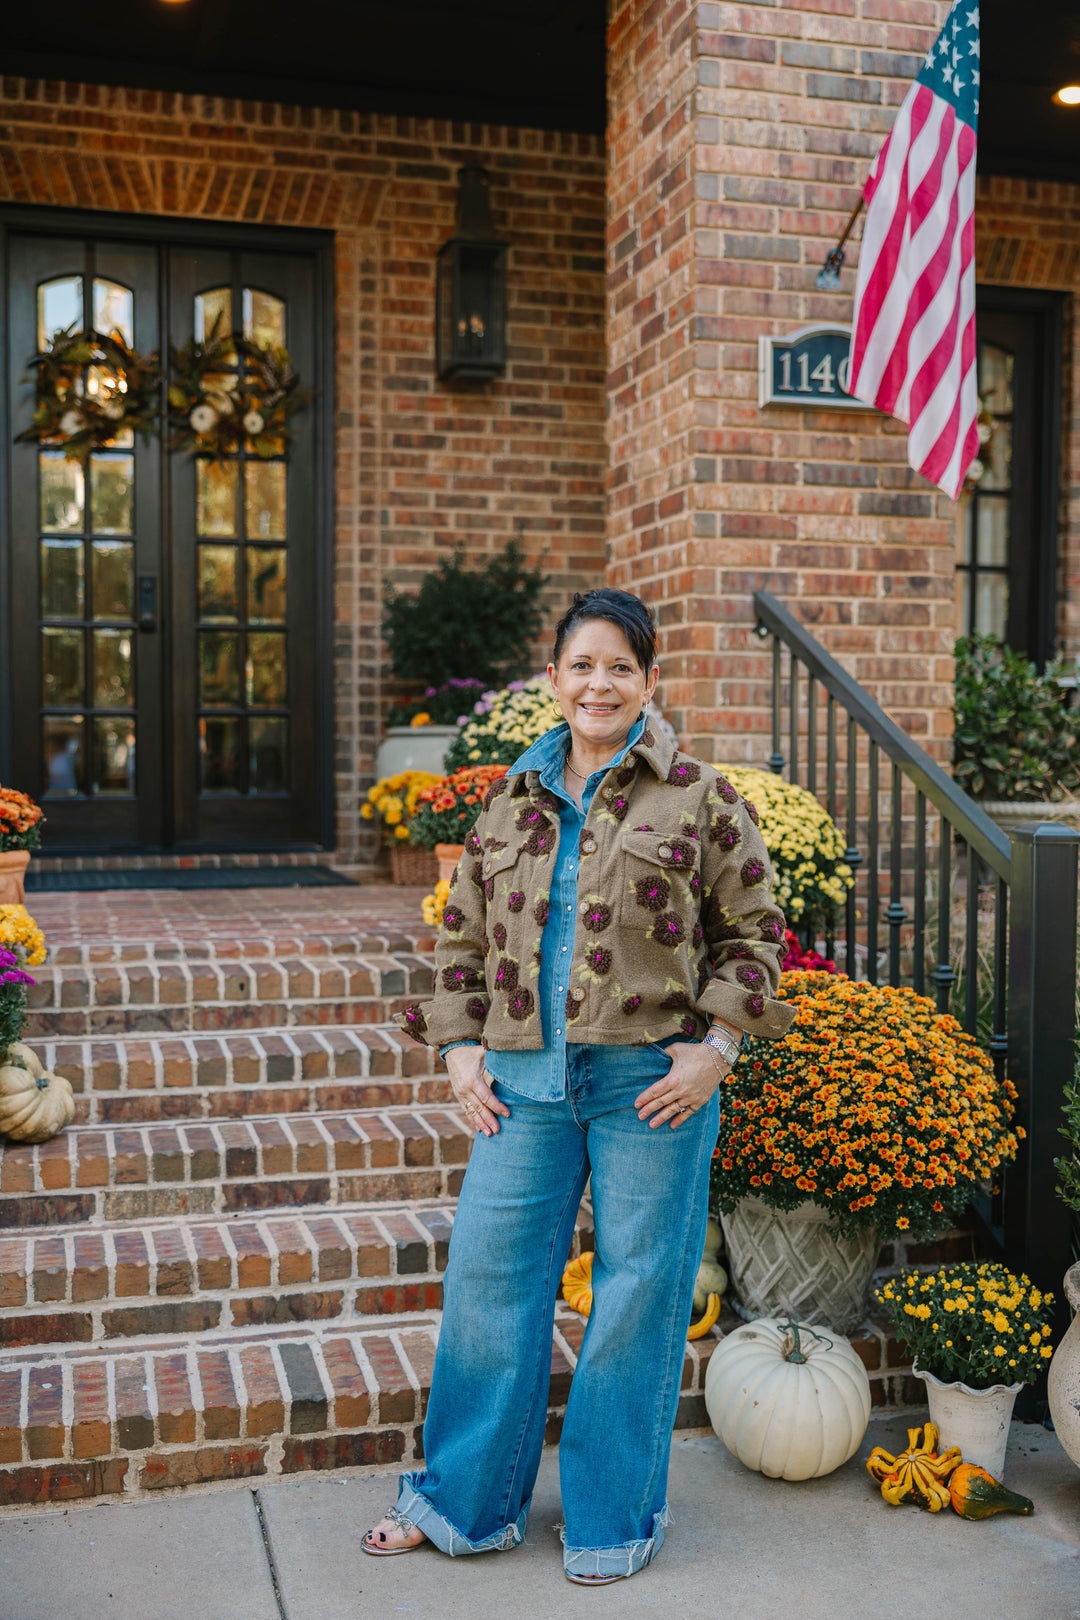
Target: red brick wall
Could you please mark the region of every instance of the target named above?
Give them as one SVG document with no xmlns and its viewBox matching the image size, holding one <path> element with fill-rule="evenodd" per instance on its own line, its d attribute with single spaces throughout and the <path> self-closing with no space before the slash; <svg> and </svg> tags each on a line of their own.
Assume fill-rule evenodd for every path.
<svg viewBox="0 0 1080 1620">
<path fill-rule="evenodd" d="M 337 277 L 337 532 L 335 540 L 335 656 L 338 852 L 345 860 L 370 859 L 369 828 L 359 820 L 360 795 L 369 783 L 385 684 L 378 628 L 384 577 L 408 584 L 460 539 L 475 558 L 519 532 L 528 555 L 551 575 L 551 606 L 598 582 L 603 573 L 603 269 L 604 157 L 600 138 L 7 78 L 0 107 L 0 200 L 331 229 L 335 233 Z M 490 172 L 495 223 L 510 245 L 508 281 L 509 366 L 505 378 L 486 387 L 450 390 L 433 378 L 434 253 L 453 228 L 457 168 L 478 161 Z"/>
</svg>

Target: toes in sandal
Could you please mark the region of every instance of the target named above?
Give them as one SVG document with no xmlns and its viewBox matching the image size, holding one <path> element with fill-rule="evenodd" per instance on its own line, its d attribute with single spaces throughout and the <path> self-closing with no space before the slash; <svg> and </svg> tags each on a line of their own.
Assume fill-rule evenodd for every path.
<svg viewBox="0 0 1080 1620">
<path fill-rule="evenodd" d="M 417 1542 L 395 1547 L 377 1545 L 371 1539 L 376 1533 L 376 1527 L 368 1531 L 361 1541 L 362 1548 L 365 1552 L 375 1556 L 393 1556 L 414 1551 L 423 1544 L 423 1537 Z M 413 1522 L 395 1506 L 391 1506 L 383 1517 L 390 1521 L 403 1535 L 407 1535 L 417 1528 Z M 380 1532 L 381 1537 L 385 1542 L 386 1532 Z"/>
</svg>

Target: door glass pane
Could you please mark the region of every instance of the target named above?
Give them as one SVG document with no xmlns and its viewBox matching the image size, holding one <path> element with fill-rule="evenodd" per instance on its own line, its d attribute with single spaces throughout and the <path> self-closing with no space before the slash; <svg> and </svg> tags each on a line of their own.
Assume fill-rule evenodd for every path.
<svg viewBox="0 0 1080 1620">
<path fill-rule="evenodd" d="M 84 478 L 82 465 L 76 460 L 66 458 L 61 451 L 40 451 L 39 456 L 39 517 L 41 530 L 50 533 L 81 532 L 83 525 L 84 497 Z"/>
<path fill-rule="evenodd" d="M 57 629 L 47 628 L 42 631 L 42 703 L 48 706 L 79 705 L 83 703 L 84 682 L 83 673 L 83 633 L 81 629 Z"/>
<path fill-rule="evenodd" d="M 231 291 L 228 287 L 221 287 L 196 295 L 194 302 L 195 341 L 207 344 L 215 334 L 218 339 L 231 333 L 233 325 L 232 316 Z"/>
<path fill-rule="evenodd" d="M 98 630 L 93 633 L 93 703 L 98 708 L 129 708 L 134 706 L 134 688 L 131 632 L 126 630 Z"/>
<path fill-rule="evenodd" d="M 974 629 L 980 633 L 993 635 L 1003 639 L 1005 635 L 1008 613 L 1008 576 L 1003 574 L 979 573 L 976 578 L 975 599 L 975 622 Z"/>
<path fill-rule="evenodd" d="M 283 548 L 253 547 L 247 547 L 247 618 L 250 623 L 284 623 L 286 619 L 286 552 Z"/>
<path fill-rule="evenodd" d="M 283 792 L 287 789 L 286 769 L 288 732 L 288 719 L 283 716 L 251 717 L 249 724 L 249 755 L 250 791 L 264 793 Z"/>
<path fill-rule="evenodd" d="M 239 662 L 239 638 L 234 632 L 202 631 L 199 635 L 199 679 L 200 703 L 206 706 L 239 705 L 241 698 L 241 686 Z"/>
<path fill-rule="evenodd" d="M 286 703 L 286 655 L 284 634 L 271 632 L 257 632 L 248 635 L 248 657 L 246 669 L 247 702 L 253 706 L 278 706 Z"/>
<path fill-rule="evenodd" d="M 237 573 L 239 552 L 236 546 L 203 545 L 199 546 L 199 616 L 203 621 L 237 622 L 239 618 L 239 595 Z"/>
<path fill-rule="evenodd" d="M 237 532 L 236 496 L 238 468 L 235 462 L 217 462 L 200 457 L 196 462 L 197 508 L 196 514 L 197 534 L 208 537 L 235 537 Z"/>
<path fill-rule="evenodd" d="M 37 290 L 37 346 L 39 351 L 47 350 L 57 332 L 72 327 L 79 329 L 82 325 L 82 276 L 69 276 L 42 283 Z"/>
<path fill-rule="evenodd" d="M 281 300 L 256 288 L 244 288 L 243 293 L 243 329 L 245 338 L 262 345 L 285 347 L 285 303 Z"/>
<path fill-rule="evenodd" d="M 223 792 L 238 793 L 240 786 L 240 720 L 233 717 L 211 716 L 200 719 L 201 788 L 205 792 Z"/>
<path fill-rule="evenodd" d="M 133 348 L 133 295 L 131 290 L 117 283 L 98 278 L 93 282 L 93 323 L 95 330 L 107 336 L 118 334 L 128 348 Z"/>
<path fill-rule="evenodd" d="M 83 544 L 81 540 L 45 540 L 40 543 L 42 580 L 41 613 L 44 618 L 82 618 L 84 611 L 84 565 Z"/>
<path fill-rule="evenodd" d="M 1008 496 L 992 496 L 983 494 L 980 487 L 977 503 L 978 507 L 978 560 L 981 566 L 1006 567 L 1008 562 L 1010 500 Z"/>
<path fill-rule="evenodd" d="M 981 458 L 985 464 L 986 470 L 979 484 L 979 489 L 1007 489 L 1011 483 L 1012 439 L 1012 422 L 1003 420 L 994 422 L 990 440 L 981 450 Z"/>
<path fill-rule="evenodd" d="M 245 512 L 246 534 L 249 539 L 284 539 L 286 534 L 285 499 L 286 468 L 284 462 L 268 462 L 247 460 L 244 467 L 245 481 Z"/>
<path fill-rule="evenodd" d="M 1014 358 L 1011 352 L 992 343 L 980 342 L 979 347 L 978 369 L 979 375 L 979 392 L 987 408 L 995 414 L 1010 414 L 1013 409 L 1013 380 Z"/>
<path fill-rule="evenodd" d="M 94 534 L 132 534 L 134 526 L 134 455 L 103 455 L 93 454 L 90 458 L 91 480 L 91 529 Z"/>
<path fill-rule="evenodd" d="M 50 716 L 43 719 L 43 750 L 48 794 L 57 796 L 78 794 L 82 791 L 84 722 L 82 716 Z"/>
<path fill-rule="evenodd" d="M 94 717 L 92 725 L 92 793 L 101 796 L 136 793 L 135 767 L 135 722 L 131 717 L 113 718 Z"/>
<path fill-rule="evenodd" d="M 94 542 L 92 549 L 92 583 L 93 617 L 97 619 L 131 619 L 133 615 L 134 548 L 132 542 L 114 541 Z"/>
</svg>

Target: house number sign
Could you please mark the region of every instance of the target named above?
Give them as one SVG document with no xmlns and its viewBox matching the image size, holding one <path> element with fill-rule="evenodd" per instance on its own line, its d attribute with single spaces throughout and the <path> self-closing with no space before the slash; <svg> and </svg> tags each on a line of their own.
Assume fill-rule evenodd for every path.
<svg viewBox="0 0 1080 1620">
<path fill-rule="evenodd" d="M 759 336 L 758 388 L 759 406 L 783 404 L 837 408 L 872 409 L 848 393 L 850 326 L 810 325 L 783 336 Z"/>
</svg>

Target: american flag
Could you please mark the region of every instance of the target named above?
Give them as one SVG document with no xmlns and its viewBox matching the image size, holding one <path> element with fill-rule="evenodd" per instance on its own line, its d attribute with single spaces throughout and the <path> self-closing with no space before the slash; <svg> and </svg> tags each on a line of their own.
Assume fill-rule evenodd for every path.
<svg viewBox="0 0 1080 1620">
<path fill-rule="evenodd" d="M 908 463 L 955 500 L 978 449 L 975 329 L 974 208 L 979 71 L 979 9 L 977 0 L 957 0 L 899 111 L 891 132 L 873 164 L 864 189 L 867 212 L 859 260 L 850 356 L 850 393 L 908 423 Z"/>
</svg>

